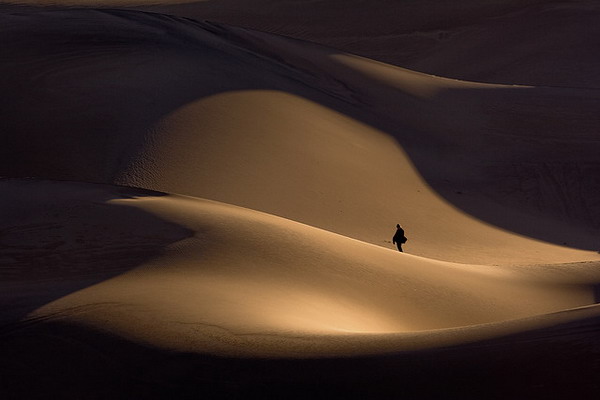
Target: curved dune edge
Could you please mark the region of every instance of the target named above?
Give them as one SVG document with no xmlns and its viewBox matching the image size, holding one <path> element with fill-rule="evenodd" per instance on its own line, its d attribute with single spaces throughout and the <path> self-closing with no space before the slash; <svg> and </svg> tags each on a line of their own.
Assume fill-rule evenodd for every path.
<svg viewBox="0 0 600 400">
<path fill-rule="evenodd" d="M 16 327 L 55 321 L 80 324 L 146 344 L 173 350 L 232 356 L 273 357 L 308 357 L 376 354 L 456 345 L 579 320 L 599 315 L 594 302 L 594 287 L 600 280 L 600 274 L 592 263 L 562 268 L 493 267 L 450 263 L 403 254 L 267 214 L 217 202 L 127 188 L 73 183 L 27 181 L 4 181 L 1 186 L 12 194 L 12 214 L 29 213 L 29 223 L 10 227 L 22 244 L 33 243 L 40 233 L 53 238 L 55 247 L 41 255 L 26 245 L 21 252 L 13 246 L 11 257 L 30 254 L 29 268 L 43 268 L 42 260 L 73 259 L 78 254 L 85 258 L 67 264 L 69 269 L 29 271 L 4 267 L 5 283 L 13 291 L 3 291 L 6 305 L 24 291 L 32 309 Z M 154 248 L 140 252 L 136 234 L 155 239 Z M 125 227 L 133 240 L 127 245 L 118 234 Z M 56 293 L 55 300 L 38 300 L 40 293 Z M 80 237 L 81 232 L 104 232 L 104 236 Z M 119 265 L 123 266 L 109 277 L 104 274 Z M 109 251 L 119 245 L 122 252 Z M 133 257 L 129 264 L 120 261 Z"/>
</svg>

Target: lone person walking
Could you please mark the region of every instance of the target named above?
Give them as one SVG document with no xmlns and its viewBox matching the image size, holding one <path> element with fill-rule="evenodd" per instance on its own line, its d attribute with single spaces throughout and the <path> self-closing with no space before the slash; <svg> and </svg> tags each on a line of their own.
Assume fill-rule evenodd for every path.
<svg viewBox="0 0 600 400">
<path fill-rule="evenodd" d="M 403 253 L 402 244 L 406 243 L 407 239 L 404 235 L 404 231 L 401 227 L 400 224 L 397 224 L 396 227 L 397 228 L 396 232 L 393 237 L 392 242 L 397 245 L 398 250 Z"/>
</svg>

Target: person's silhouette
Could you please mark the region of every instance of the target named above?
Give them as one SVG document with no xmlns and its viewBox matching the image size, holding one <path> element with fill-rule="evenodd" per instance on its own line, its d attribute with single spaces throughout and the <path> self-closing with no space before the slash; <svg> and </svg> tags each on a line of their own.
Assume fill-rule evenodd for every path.
<svg viewBox="0 0 600 400">
<path fill-rule="evenodd" d="M 396 227 L 397 228 L 396 232 L 393 237 L 392 242 L 397 245 L 398 250 L 403 253 L 402 244 L 406 243 L 407 239 L 404 235 L 404 231 L 401 227 L 400 224 L 397 224 Z"/>
</svg>

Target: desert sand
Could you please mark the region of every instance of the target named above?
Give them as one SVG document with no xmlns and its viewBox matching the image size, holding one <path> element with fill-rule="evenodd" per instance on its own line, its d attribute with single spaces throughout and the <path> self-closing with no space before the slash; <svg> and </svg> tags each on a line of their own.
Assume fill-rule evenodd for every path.
<svg viewBox="0 0 600 400">
<path fill-rule="evenodd" d="M 592 2 L 496 1 L 483 4 L 469 1 L 381 2 L 376 8 L 359 1 L 286 2 L 217 0 L 182 4 L 162 2 L 28 2 L 0 5 L 2 108 L 0 256 L 0 395 L 4 398 L 491 398 L 584 398 L 599 394 L 600 200 L 600 96 L 596 30 L 600 8 Z M 399 222 L 409 238 L 401 254 L 390 241 Z"/>
</svg>

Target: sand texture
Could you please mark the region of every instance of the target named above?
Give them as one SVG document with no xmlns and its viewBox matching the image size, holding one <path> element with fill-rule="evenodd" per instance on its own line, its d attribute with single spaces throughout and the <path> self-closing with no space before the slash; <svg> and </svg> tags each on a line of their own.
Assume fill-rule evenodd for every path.
<svg viewBox="0 0 600 400">
<path fill-rule="evenodd" d="M 27 2 L 0 5 L 0 87 L 4 93 L 0 106 L 0 398 L 128 399 L 247 398 L 343 398 L 584 399 L 600 395 L 600 110 L 599 6 L 587 1 L 378 1 L 271 1 L 213 0 L 180 4 L 163 2 Z M 397 223 L 401 223 L 408 239 L 401 254 L 391 241 Z"/>
</svg>

